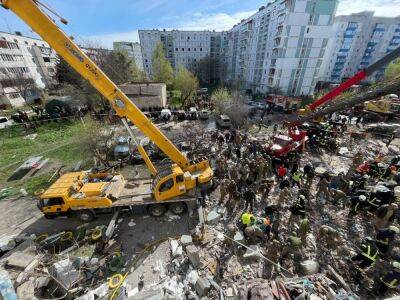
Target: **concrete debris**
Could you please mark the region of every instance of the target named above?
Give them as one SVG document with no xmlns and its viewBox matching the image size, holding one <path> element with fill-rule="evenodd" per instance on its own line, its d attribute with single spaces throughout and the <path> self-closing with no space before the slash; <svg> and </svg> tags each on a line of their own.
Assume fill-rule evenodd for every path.
<svg viewBox="0 0 400 300">
<path fill-rule="evenodd" d="M 35 255 L 23 252 L 16 252 L 12 254 L 7 258 L 7 265 L 8 267 L 17 268 L 23 270 L 25 270 L 31 263 L 35 258 Z"/>
<path fill-rule="evenodd" d="M 199 277 L 195 285 L 195 288 L 197 293 L 200 297 L 207 296 L 208 292 L 209 293 L 211 286 L 211 285 L 208 279 L 207 278 Z"/>
<path fill-rule="evenodd" d="M 246 251 L 244 255 L 243 256 L 244 259 L 251 260 L 258 260 L 262 258 L 260 254 L 260 249 L 258 245 L 251 245 L 247 247 L 251 248 L 249 249 L 246 248 Z"/>
<path fill-rule="evenodd" d="M 170 242 L 172 257 L 174 257 L 181 256 L 183 252 L 182 248 L 183 247 L 179 245 L 178 241 L 174 240 L 170 240 Z"/>
<path fill-rule="evenodd" d="M 0 239 L 0 252 L 4 252 L 9 251 L 16 247 L 16 243 L 15 241 L 16 235 L 8 235 L 4 236 L 1 236 Z"/>
<path fill-rule="evenodd" d="M 29 280 L 21 284 L 17 289 L 17 293 L 18 299 L 29 299 L 33 300 L 34 299 L 39 299 L 34 296 L 35 292 L 35 283 L 33 280 Z"/>
<path fill-rule="evenodd" d="M 194 268 L 196 268 L 200 266 L 200 256 L 199 251 L 197 247 L 193 245 L 190 245 L 186 247 L 186 253 L 189 260 Z"/>
<path fill-rule="evenodd" d="M 186 279 L 187 281 L 194 286 L 199 278 L 198 272 L 196 270 L 192 270 L 187 274 Z"/>
<path fill-rule="evenodd" d="M 305 275 L 312 275 L 318 273 L 319 269 L 319 263 L 316 261 L 310 260 L 306 260 L 301 262 L 300 261 L 300 266 L 302 274 Z"/>
<path fill-rule="evenodd" d="M 180 243 L 184 246 L 186 246 L 190 244 L 192 244 L 193 240 L 192 242 L 192 237 L 189 235 L 182 235 L 180 239 Z"/>
<path fill-rule="evenodd" d="M 72 288 L 74 286 L 78 283 L 80 279 L 80 275 L 78 271 L 73 265 L 70 259 L 64 259 L 53 264 L 49 271 L 51 275 L 55 277 L 62 285 L 63 288 L 68 289 Z"/>
<path fill-rule="evenodd" d="M 216 208 L 215 210 L 213 210 L 209 213 L 208 214 L 206 218 L 206 223 L 210 224 L 214 224 L 218 222 L 221 218 L 221 215 L 217 212 Z"/>
</svg>

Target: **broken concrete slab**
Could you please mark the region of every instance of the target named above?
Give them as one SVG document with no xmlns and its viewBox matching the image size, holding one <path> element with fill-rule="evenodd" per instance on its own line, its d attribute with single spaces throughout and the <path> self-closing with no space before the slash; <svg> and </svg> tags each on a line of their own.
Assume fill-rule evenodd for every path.
<svg viewBox="0 0 400 300">
<path fill-rule="evenodd" d="M 251 246 L 247 246 L 251 249 L 246 249 L 246 251 L 244 255 L 243 256 L 244 259 L 251 260 L 258 260 L 262 258 L 262 257 L 259 252 L 260 250 L 259 246 L 257 245 L 249 245 Z"/>
<path fill-rule="evenodd" d="M 300 266 L 302 274 L 305 275 L 312 275 L 318 273 L 319 269 L 319 263 L 316 261 L 310 260 L 306 260 L 301 262 L 300 261 Z"/>
<path fill-rule="evenodd" d="M 177 240 L 170 240 L 171 251 L 172 257 L 174 257 L 181 256 L 183 252 L 182 247 L 183 246 L 180 246 Z"/>
<path fill-rule="evenodd" d="M 237 231 L 239 232 L 236 232 L 233 238 L 235 242 L 242 243 L 245 241 L 245 238 L 242 232 L 241 231 Z"/>
<path fill-rule="evenodd" d="M 215 208 L 214 210 L 213 210 L 207 215 L 206 219 L 206 223 L 210 224 L 214 224 L 218 222 L 221 218 L 221 216 L 217 211 Z"/>
<path fill-rule="evenodd" d="M 193 245 L 190 245 L 186 247 L 186 253 L 192 265 L 196 268 L 200 266 L 200 258 L 199 251 L 197 247 Z"/>
<path fill-rule="evenodd" d="M 19 251 L 11 254 L 7 259 L 7 266 L 20 269 L 25 270 L 31 262 L 35 259 L 35 255 L 29 254 L 30 253 L 20 252 Z"/>
<path fill-rule="evenodd" d="M 0 237 L 0 252 L 4 252 L 9 251 L 16 247 L 16 240 L 15 242 L 16 235 L 6 235 Z"/>
<path fill-rule="evenodd" d="M 131 298 L 130 295 L 128 299 L 141 300 L 163 300 L 164 298 L 164 292 L 162 288 L 158 288 L 154 290 L 149 290 L 141 292 L 134 294 Z"/>
<path fill-rule="evenodd" d="M 34 296 L 35 292 L 35 284 L 34 280 L 29 280 L 21 284 L 17 289 L 17 293 L 18 299 L 30 299 L 28 300 L 38 299 L 38 298 Z"/>
<path fill-rule="evenodd" d="M 197 281 L 195 285 L 195 289 L 197 293 L 200 297 L 206 296 L 209 292 L 211 287 L 211 285 L 208 279 L 203 277 L 200 277 Z"/>
<path fill-rule="evenodd" d="M 183 246 L 188 246 L 186 245 L 192 244 L 193 241 L 191 236 L 189 235 L 182 235 L 180 241 Z"/>
<path fill-rule="evenodd" d="M 49 271 L 53 276 L 57 278 L 59 282 L 63 285 L 64 288 L 69 289 L 75 285 L 79 280 L 80 279 L 80 275 L 79 273 L 73 265 L 73 263 L 68 259 L 64 259 L 53 264 Z"/>
</svg>

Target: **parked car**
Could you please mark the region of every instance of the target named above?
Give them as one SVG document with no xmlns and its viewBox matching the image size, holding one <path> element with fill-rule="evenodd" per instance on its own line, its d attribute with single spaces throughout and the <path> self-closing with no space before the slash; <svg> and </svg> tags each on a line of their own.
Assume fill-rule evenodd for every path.
<svg viewBox="0 0 400 300">
<path fill-rule="evenodd" d="M 202 110 L 197 114 L 199 115 L 199 119 L 201 120 L 205 120 L 209 119 L 210 111 L 206 110 Z"/>
<path fill-rule="evenodd" d="M 14 122 L 6 117 L 4 116 L 0 116 L 0 129 L 4 129 L 10 127 Z"/>
<path fill-rule="evenodd" d="M 172 114 L 172 113 L 170 109 L 162 109 L 160 115 L 160 117 L 163 121 L 167 121 L 171 120 Z"/>
<path fill-rule="evenodd" d="M 114 158 L 119 159 L 125 158 L 129 156 L 131 153 L 130 142 L 130 138 L 125 136 L 121 136 L 117 138 L 117 143 L 115 147 L 113 152 L 114 154 Z"/>
<path fill-rule="evenodd" d="M 232 125 L 229 116 L 222 114 L 224 115 L 219 115 L 216 120 L 216 124 L 219 128 L 223 128 L 227 129 L 231 128 Z"/>
</svg>

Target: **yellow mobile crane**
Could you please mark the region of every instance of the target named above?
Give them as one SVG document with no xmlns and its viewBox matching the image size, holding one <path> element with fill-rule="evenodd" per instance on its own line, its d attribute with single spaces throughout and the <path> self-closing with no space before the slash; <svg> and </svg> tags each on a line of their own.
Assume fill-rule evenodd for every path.
<svg viewBox="0 0 400 300">
<path fill-rule="evenodd" d="M 2 7 L 12 11 L 34 30 L 41 37 L 68 63 L 108 100 L 116 113 L 122 120 L 132 138 L 134 139 L 132 131 L 128 125 L 126 119 L 130 120 L 133 124 L 161 149 L 174 163 L 170 166 L 157 171 L 142 146 L 138 144 L 138 149 L 154 178 L 150 184 L 153 203 L 175 199 L 193 190 L 200 184 L 206 184 L 212 180 L 213 172 L 207 159 L 202 159 L 198 161 L 189 161 L 174 145 L 141 111 L 98 67 L 56 24 L 40 7 L 41 3 L 36 0 L 1 0 Z M 112 207 L 121 192 L 115 193 L 115 190 L 121 190 L 120 184 L 118 188 L 110 182 L 108 186 L 101 180 L 110 175 L 98 174 L 90 175 L 77 172 L 66 174 L 59 179 L 46 191 L 39 197 L 43 200 L 39 208 L 48 216 L 64 214 L 73 210 L 80 210 L 89 211 L 94 209 Z M 111 176 L 116 180 L 121 176 L 115 174 Z M 61 18 L 61 22 L 67 24 L 66 20 Z M 113 190 L 116 195 L 112 196 L 113 192 L 104 192 Z M 128 206 L 129 201 L 122 201 Z M 87 214 L 82 219 L 88 218 Z"/>
</svg>

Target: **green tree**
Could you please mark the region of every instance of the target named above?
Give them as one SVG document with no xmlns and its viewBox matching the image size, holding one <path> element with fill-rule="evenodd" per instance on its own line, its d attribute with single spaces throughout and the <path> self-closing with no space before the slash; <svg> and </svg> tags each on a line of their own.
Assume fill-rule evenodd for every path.
<svg viewBox="0 0 400 300">
<path fill-rule="evenodd" d="M 70 95 L 79 102 L 84 103 L 91 109 L 95 106 L 99 105 L 104 107 L 106 103 L 105 98 L 92 87 L 92 85 L 70 66 L 64 59 L 60 58 L 60 59 L 56 67 L 56 76 L 62 90 L 64 90 L 64 93 Z M 143 81 L 145 78 L 138 68 L 133 60 L 128 57 L 127 53 L 119 51 L 112 51 L 101 49 L 96 49 L 96 55 L 91 57 L 92 59 L 98 66 L 115 84 L 119 84 L 128 82 Z"/>
<path fill-rule="evenodd" d="M 398 60 L 391 62 L 386 69 L 384 78 L 389 80 L 394 78 L 399 77 L 400 73 L 400 59 L 396 59 Z"/>
<path fill-rule="evenodd" d="M 188 101 L 192 100 L 195 95 L 197 89 L 198 89 L 199 85 L 197 77 L 192 73 L 182 66 L 180 66 L 177 71 L 177 73 L 174 82 L 174 88 L 177 90 L 181 91 L 181 102 L 184 106 Z"/>
<path fill-rule="evenodd" d="M 169 61 L 166 59 L 165 54 L 163 48 L 163 44 L 161 42 L 157 43 L 157 44 L 152 57 L 152 71 L 153 75 L 152 76 L 154 81 L 158 82 L 162 82 L 166 84 L 167 86 L 171 86 L 172 85 L 174 80 L 173 71 L 172 67 Z"/>
<path fill-rule="evenodd" d="M 211 98 L 215 103 L 223 101 L 227 101 L 231 99 L 231 96 L 229 92 L 226 88 L 218 88 L 212 93 Z"/>
</svg>

